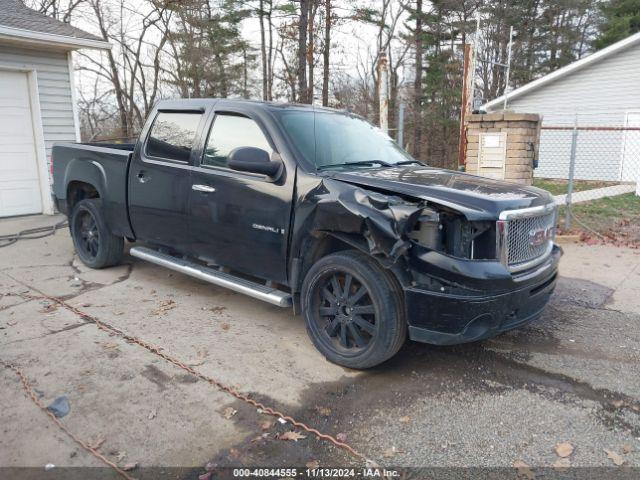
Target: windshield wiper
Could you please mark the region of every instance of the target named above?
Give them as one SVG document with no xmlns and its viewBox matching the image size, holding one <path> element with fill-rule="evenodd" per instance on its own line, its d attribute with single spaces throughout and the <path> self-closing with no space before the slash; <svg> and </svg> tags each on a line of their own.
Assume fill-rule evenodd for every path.
<svg viewBox="0 0 640 480">
<path fill-rule="evenodd" d="M 420 162 L 416 160 L 406 160 L 408 161 L 404 161 L 396 163 L 395 165 L 403 165 L 416 164 L 423 165 L 422 162 Z"/>
<path fill-rule="evenodd" d="M 317 167 L 318 170 L 322 170 L 330 168 L 341 167 L 353 166 L 364 165 L 364 166 L 378 164 L 387 167 L 391 167 L 395 165 L 381 160 L 366 160 L 364 161 L 350 162 L 334 164 L 325 165 Z"/>
</svg>

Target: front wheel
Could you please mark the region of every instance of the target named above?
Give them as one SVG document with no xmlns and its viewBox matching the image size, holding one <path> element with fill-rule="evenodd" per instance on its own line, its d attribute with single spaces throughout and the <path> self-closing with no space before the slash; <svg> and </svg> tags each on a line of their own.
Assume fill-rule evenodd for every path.
<svg viewBox="0 0 640 480">
<path fill-rule="evenodd" d="M 308 333 L 315 346 L 329 361 L 349 368 L 364 369 L 380 364 L 397 353 L 406 338 L 406 325 L 400 288 L 390 273 L 382 268 L 371 258 L 357 251 L 345 251 L 326 256 L 313 265 L 307 274 L 303 283 L 301 295 L 302 309 Z"/>
<path fill-rule="evenodd" d="M 96 269 L 104 268 L 118 264 L 122 258 L 124 245 L 124 239 L 112 234 L 105 221 L 101 199 L 96 198 L 82 200 L 75 205 L 70 216 L 69 223 L 71 234 L 77 254 L 81 261 L 89 267 Z"/>
</svg>

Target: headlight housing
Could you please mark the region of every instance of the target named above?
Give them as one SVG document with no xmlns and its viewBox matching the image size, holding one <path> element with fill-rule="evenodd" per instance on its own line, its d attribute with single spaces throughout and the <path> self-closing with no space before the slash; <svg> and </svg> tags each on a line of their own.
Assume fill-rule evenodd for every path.
<svg viewBox="0 0 640 480">
<path fill-rule="evenodd" d="M 496 225 L 494 221 L 468 221 L 461 213 L 444 209 L 424 208 L 413 229 L 408 235 L 411 240 L 424 247 L 451 255 L 459 258 L 484 260 L 497 258 L 496 251 Z"/>
</svg>

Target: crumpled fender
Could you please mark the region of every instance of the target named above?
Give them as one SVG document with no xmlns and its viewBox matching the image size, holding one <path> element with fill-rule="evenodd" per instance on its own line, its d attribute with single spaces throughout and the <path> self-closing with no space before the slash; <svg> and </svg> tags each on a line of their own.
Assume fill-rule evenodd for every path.
<svg viewBox="0 0 640 480">
<path fill-rule="evenodd" d="M 410 202 L 397 196 L 375 192 L 328 178 L 324 178 L 301 199 L 296 210 L 294 231 L 299 232 L 305 231 L 314 234 L 325 233 L 344 240 L 378 259 L 382 264 L 389 267 L 412 246 L 406 234 L 417 220 L 424 206 L 422 202 Z"/>
</svg>

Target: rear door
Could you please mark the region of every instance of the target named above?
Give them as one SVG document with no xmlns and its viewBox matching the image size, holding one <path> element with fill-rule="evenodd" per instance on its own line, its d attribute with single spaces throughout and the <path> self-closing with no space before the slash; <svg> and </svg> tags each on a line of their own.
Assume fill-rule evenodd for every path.
<svg viewBox="0 0 640 480">
<path fill-rule="evenodd" d="M 148 131 L 143 133 L 145 141 L 137 147 L 129 173 L 129 209 L 132 226 L 137 239 L 185 252 L 188 240 L 187 227 L 187 207 L 191 185 L 190 177 L 194 154 L 194 146 L 204 116 L 202 111 L 159 110 L 156 115 Z"/>
<path fill-rule="evenodd" d="M 278 155 L 271 137 L 264 123 L 247 113 L 219 108 L 216 112 L 201 155 L 193 171 L 189 211 L 189 229 L 191 237 L 191 250 L 197 252 L 202 259 L 212 263 L 274 281 L 286 282 L 286 267 L 287 239 L 293 192 L 294 174 L 286 171 L 275 181 L 262 175 L 234 171 L 228 168 L 228 155 L 234 149 L 240 147 L 256 147 L 268 151 L 273 157 Z"/>
</svg>

